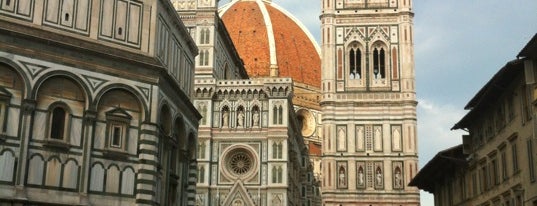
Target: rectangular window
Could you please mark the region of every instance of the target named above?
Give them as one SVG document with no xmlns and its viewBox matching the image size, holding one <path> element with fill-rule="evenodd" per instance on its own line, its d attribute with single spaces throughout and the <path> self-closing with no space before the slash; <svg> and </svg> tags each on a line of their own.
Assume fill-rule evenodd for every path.
<svg viewBox="0 0 537 206">
<path fill-rule="evenodd" d="M 112 129 L 111 141 L 111 145 L 112 147 L 116 147 L 120 148 L 121 146 L 122 128 L 122 127 L 118 125 L 114 125 Z"/>
<path fill-rule="evenodd" d="M 66 112 L 62 107 L 57 107 L 52 110 L 52 111 L 51 117 L 50 138 L 59 140 L 63 140 L 64 139 L 66 124 L 67 113 Z"/>
<path fill-rule="evenodd" d="M 491 176 L 493 179 L 494 184 L 496 185 L 500 184 L 500 179 L 498 173 L 498 163 L 496 159 L 493 159 L 492 162 L 492 166 L 491 164 L 492 168 L 491 167 L 492 171 L 492 175 Z"/>
<path fill-rule="evenodd" d="M 515 173 L 519 171 L 518 161 L 517 152 L 517 148 L 516 143 L 512 143 L 511 147 L 512 151 L 512 159 L 513 169 L 513 173 Z"/>
<path fill-rule="evenodd" d="M 533 182 L 536 180 L 535 175 L 534 155 L 533 150 L 533 142 L 531 138 L 527 140 L 527 149 L 528 157 L 529 169 L 530 181 Z"/>
<path fill-rule="evenodd" d="M 507 163 L 506 152 L 503 150 L 501 153 L 501 165 L 502 179 L 505 180 L 508 178 Z"/>
<path fill-rule="evenodd" d="M 528 91 L 526 86 L 525 85 L 522 89 L 521 93 L 522 95 L 521 99 L 522 113 L 522 123 L 526 123 L 525 122 L 530 120 L 531 118 L 531 112 L 529 107 L 528 106 L 528 101 L 529 103 L 528 96 Z"/>
<path fill-rule="evenodd" d="M 498 108 L 497 107 L 496 124 L 496 128 L 497 130 L 501 130 L 505 125 L 505 109 L 503 104 L 500 104 Z"/>
<path fill-rule="evenodd" d="M 509 118 L 508 120 L 510 121 L 514 119 L 515 113 L 514 100 L 514 96 L 510 96 L 510 98 L 509 96 L 507 101 L 508 111 L 508 118 Z"/>
<path fill-rule="evenodd" d="M 2 101 L 0 101 L 0 134 L 3 134 L 5 132 L 4 129 L 5 127 L 4 126 L 5 120 L 7 117 L 6 113 L 7 109 L 6 103 Z"/>
<path fill-rule="evenodd" d="M 486 171 L 486 167 L 485 166 L 481 168 L 481 180 L 480 189 L 480 193 L 483 193 L 486 189 L 487 191 L 488 185 L 487 187 L 488 178 L 487 178 L 488 176 Z"/>
<path fill-rule="evenodd" d="M 107 113 L 107 135 L 106 139 L 107 143 L 106 144 L 107 149 L 113 150 L 117 152 L 126 152 L 127 149 L 128 133 L 130 117 L 126 118 L 118 115 L 123 114 L 128 114 L 123 112 L 118 109 Z M 156 154 L 159 155 L 161 154 Z"/>
</svg>

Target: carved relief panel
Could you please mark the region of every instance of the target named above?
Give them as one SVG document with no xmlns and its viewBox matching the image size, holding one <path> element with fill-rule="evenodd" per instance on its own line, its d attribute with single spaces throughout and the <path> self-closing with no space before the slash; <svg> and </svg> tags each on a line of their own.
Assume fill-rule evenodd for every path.
<svg viewBox="0 0 537 206">
<path fill-rule="evenodd" d="M 378 152 L 383 151 L 383 129 L 382 125 L 374 125 L 373 128 L 374 149 L 374 151 Z"/>
<path fill-rule="evenodd" d="M 402 126 L 400 125 L 392 125 L 391 128 L 391 145 L 392 151 L 397 152 L 403 151 L 402 150 Z"/>
<path fill-rule="evenodd" d="M 339 151 L 347 151 L 347 129 L 346 125 L 338 125 L 336 128 L 336 146 L 337 144 L 336 150 Z"/>
<path fill-rule="evenodd" d="M 355 138 L 356 136 L 355 145 L 355 149 L 357 152 L 361 152 L 365 151 L 365 126 L 363 125 L 356 125 L 355 128 Z"/>
</svg>

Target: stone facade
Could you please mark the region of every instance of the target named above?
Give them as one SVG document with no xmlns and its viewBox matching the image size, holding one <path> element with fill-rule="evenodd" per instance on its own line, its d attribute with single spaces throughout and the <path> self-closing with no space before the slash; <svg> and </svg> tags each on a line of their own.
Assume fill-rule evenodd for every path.
<svg viewBox="0 0 537 206">
<path fill-rule="evenodd" d="M 0 165 L 0 203 L 12 205 L 193 205 L 195 200 L 197 131 L 200 115 L 190 100 L 193 88 L 194 58 L 199 51 L 169 1 L 163 0 L 139 1 L 102 1 L 84 0 L 42 1 L 22 0 L 18 1 L 2 1 L 0 8 Z"/>
<path fill-rule="evenodd" d="M 249 77 L 242 59 L 250 56 L 240 56 L 217 10 L 217 2 L 205 1 L 186 1 L 178 0 L 172 2 L 200 49 L 200 55 L 196 59 L 194 104 L 203 117 L 200 122 L 197 160 L 198 164 L 196 205 L 301 205 L 306 203 L 314 183 L 310 170 L 307 148 L 301 135 L 299 122 L 293 107 L 293 79 L 273 77 Z"/>
<path fill-rule="evenodd" d="M 418 174 L 411 184 L 434 194 L 436 206 L 452 205 L 508 205 L 512 206 L 537 205 L 536 167 L 537 163 L 535 130 L 537 122 L 536 104 L 537 72 L 537 34 L 532 39 L 520 53 L 517 59 L 507 63 L 470 101 L 464 109 L 471 110 L 453 128 L 468 131 L 469 135 L 464 135 L 462 148 L 446 158 L 435 157 Z"/>
<path fill-rule="evenodd" d="M 322 51 L 322 97 L 321 104 L 323 133 L 322 180 L 322 204 L 327 206 L 344 205 L 419 205 L 419 190 L 406 185 L 417 172 L 418 161 L 417 150 L 415 77 L 413 55 L 413 21 L 412 0 L 391 1 L 387 0 L 323 0 L 321 17 Z"/>
</svg>

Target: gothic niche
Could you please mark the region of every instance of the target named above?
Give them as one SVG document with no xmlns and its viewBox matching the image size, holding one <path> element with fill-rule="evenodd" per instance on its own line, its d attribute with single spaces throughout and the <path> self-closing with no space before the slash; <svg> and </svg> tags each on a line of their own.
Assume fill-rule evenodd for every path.
<svg viewBox="0 0 537 206">
<path fill-rule="evenodd" d="M 382 188 L 383 186 L 383 176 L 382 171 L 380 167 L 378 167 L 376 168 L 375 177 L 375 188 Z"/>
<path fill-rule="evenodd" d="M 252 107 L 252 127 L 260 127 L 260 114 L 259 107 L 257 105 Z"/>
<path fill-rule="evenodd" d="M 339 167 L 338 174 L 338 184 L 339 188 L 346 188 L 347 186 L 347 182 L 346 169 L 344 165 L 342 165 Z"/>
<path fill-rule="evenodd" d="M 240 128 L 245 128 L 245 124 L 244 126 L 245 120 L 245 115 L 244 108 L 243 106 L 239 106 L 237 109 L 237 126 L 235 127 Z"/>
<path fill-rule="evenodd" d="M 309 110 L 305 109 L 299 109 L 297 112 L 297 116 L 302 135 L 304 137 L 309 137 L 313 135 L 315 131 L 316 127 L 316 123 L 314 115 Z"/>
<path fill-rule="evenodd" d="M 229 111 L 229 107 L 225 106 L 222 109 L 222 122 L 221 120 L 222 124 L 221 127 L 224 128 L 228 128 L 229 126 L 229 117 L 230 113 Z"/>
<path fill-rule="evenodd" d="M 357 174 L 357 184 L 359 187 L 363 187 L 365 186 L 364 175 L 364 170 L 362 165 L 359 165 L 357 171 L 358 171 Z"/>
<path fill-rule="evenodd" d="M 397 189 L 402 189 L 403 187 L 402 177 L 402 173 L 400 168 L 398 165 L 394 170 L 394 188 Z"/>
</svg>

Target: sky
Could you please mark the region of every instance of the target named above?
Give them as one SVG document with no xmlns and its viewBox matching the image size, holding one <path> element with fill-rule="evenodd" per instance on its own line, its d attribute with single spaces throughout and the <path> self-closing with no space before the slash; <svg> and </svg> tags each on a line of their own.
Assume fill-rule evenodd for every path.
<svg viewBox="0 0 537 206">
<path fill-rule="evenodd" d="M 468 112 L 463 109 L 466 104 L 491 77 L 509 61 L 514 59 L 521 50 L 537 32 L 537 0 L 531 0 L 446 0 L 413 0 L 414 20 L 414 55 L 417 84 L 418 111 L 418 133 L 419 159 L 420 167 L 424 165 L 440 151 L 461 143 L 462 131 L 452 131 L 449 129 Z M 287 10 L 302 22 L 319 42 L 320 36 L 320 23 L 319 19 L 321 0 L 273 0 L 273 2 Z M 432 194 L 421 191 L 421 206 L 434 206 L 434 200 Z"/>
</svg>

